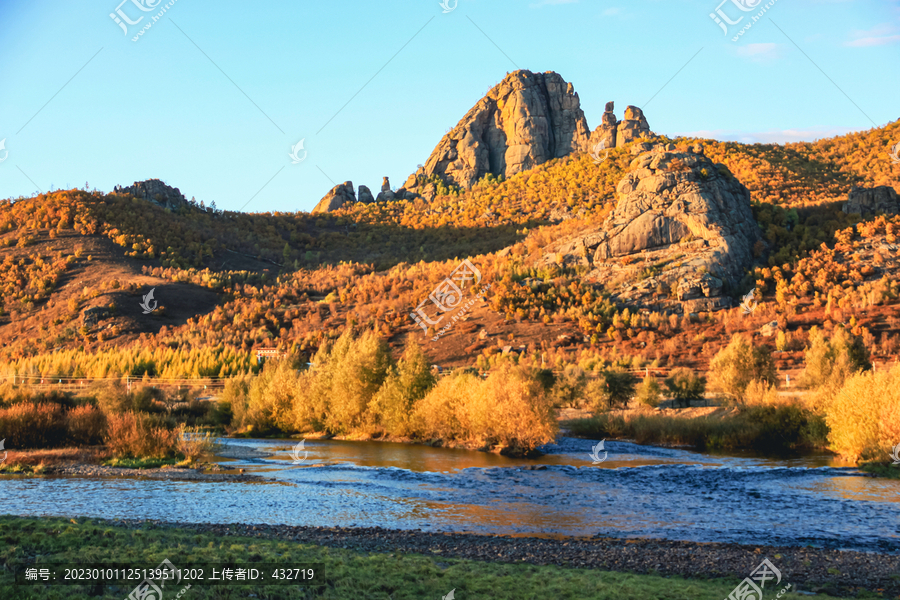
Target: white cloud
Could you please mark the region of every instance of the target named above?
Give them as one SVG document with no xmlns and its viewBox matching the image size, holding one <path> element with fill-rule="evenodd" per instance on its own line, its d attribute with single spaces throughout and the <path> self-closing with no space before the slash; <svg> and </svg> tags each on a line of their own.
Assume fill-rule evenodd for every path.
<svg viewBox="0 0 900 600">
<path fill-rule="evenodd" d="M 893 44 L 900 41 L 900 35 L 892 35 L 890 36 L 868 37 L 861 38 L 845 43 L 845 46 L 856 47 L 864 47 Z"/>
<path fill-rule="evenodd" d="M 605 9 L 602 14 L 604 16 L 613 16 L 618 15 L 622 13 L 622 9 L 617 7 L 610 7 L 612 8 Z"/>
<path fill-rule="evenodd" d="M 879 24 L 869 30 L 854 30 L 851 34 L 852 39 L 843 45 L 850 47 L 867 47 L 892 44 L 900 42 L 900 37 L 895 26 L 887 24 Z"/>
<path fill-rule="evenodd" d="M 688 132 L 680 132 L 675 135 L 690 137 L 714 139 L 721 141 L 734 141 L 748 144 L 759 143 L 771 144 L 776 143 L 780 144 L 805 141 L 810 141 L 843 135 L 857 130 L 852 128 L 842 127 L 814 127 L 801 129 L 774 129 L 766 131 L 757 132 L 734 130 L 703 130 Z"/>
</svg>

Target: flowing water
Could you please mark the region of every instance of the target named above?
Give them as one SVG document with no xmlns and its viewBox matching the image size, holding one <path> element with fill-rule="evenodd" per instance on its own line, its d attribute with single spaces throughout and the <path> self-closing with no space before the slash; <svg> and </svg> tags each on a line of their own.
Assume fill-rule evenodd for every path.
<svg viewBox="0 0 900 600">
<path fill-rule="evenodd" d="M 594 465 L 590 455 L 593 441 L 563 437 L 542 449 L 547 453 L 536 459 L 519 459 L 471 451 L 379 442 L 306 441 L 306 459 L 295 465 L 290 452 L 295 440 L 227 440 L 275 454 L 265 459 L 221 460 L 224 466 L 276 479 L 268 482 L 206 482 L 164 481 L 134 478 L 3 477 L 0 481 L 4 514 L 46 515 L 160 519 L 169 521 L 225 523 L 234 522 L 326 526 L 377 526 L 405 529 L 522 535 L 640 537 L 761 544 L 809 545 L 900 553 L 900 481 L 867 477 L 824 456 L 783 459 L 713 455 L 613 441 L 606 441 L 607 460 Z"/>
</svg>

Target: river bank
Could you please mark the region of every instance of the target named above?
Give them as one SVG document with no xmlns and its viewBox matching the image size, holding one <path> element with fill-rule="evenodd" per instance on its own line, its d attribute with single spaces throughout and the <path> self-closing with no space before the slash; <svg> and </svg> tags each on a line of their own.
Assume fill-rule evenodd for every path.
<svg viewBox="0 0 900 600">
<path fill-rule="evenodd" d="M 78 562 L 76 556 L 91 556 L 91 562 L 157 563 L 167 558 L 179 568 L 191 563 L 249 563 L 318 564 L 322 585 L 315 597 L 335 599 L 388 598 L 395 600 L 444 596 L 453 588 L 458 598 L 490 598 L 494 600 L 547 597 L 584 600 L 647 599 L 722 600 L 766 558 L 782 573 L 777 588 L 771 581 L 764 591 L 772 593 L 791 583 L 791 591 L 781 598 L 893 597 L 900 593 L 900 556 L 797 547 L 744 546 L 643 539 L 556 539 L 433 533 L 375 528 L 332 528 L 255 525 L 177 524 L 158 521 L 1 517 L 0 532 L 17 543 L 0 552 L 6 566 L 42 563 Z M 51 598 L 51 589 L 66 590 L 66 599 L 89 597 L 76 587 L 14 586 L 10 570 L 0 571 L 0 589 L 5 597 Z M 306 593 L 279 587 L 279 595 L 267 595 L 265 590 L 244 588 L 262 597 L 305 598 Z M 220 598 L 221 587 L 194 586 L 191 598 Z M 90 597 L 118 598 L 129 590 L 109 588 Z"/>
</svg>

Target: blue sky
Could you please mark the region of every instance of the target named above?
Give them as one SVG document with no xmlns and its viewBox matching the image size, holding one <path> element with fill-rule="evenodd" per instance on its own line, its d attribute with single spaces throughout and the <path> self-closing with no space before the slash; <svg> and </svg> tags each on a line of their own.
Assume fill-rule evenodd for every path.
<svg viewBox="0 0 900 600">
<path fill-rule="evenodd" d="M 377 190 L 386 175 L 396 188 L 425 160 L 439 140 L 487 90 L 514 69 L 555 70 L 575 86 L 591 128 L 598 126 L 605 102 L 615 100 L 618 117 L 629 103 L 643 108 L 653 131 L 670 135 L 690 134 L 745 141 L 797 141 L 881 126 L 900 117 L 900 1 L 778 0 L 735 42 L 731 38 L 767 5 L 761 0 L 574 0 L 461 0 L 446 14 L 437 1 L 270 0 L 264 3 L 178 0 L 135 42 L 131 40 L 169 0 L 4 1 L 0 6 L 0 140 L 0 199 L 86 184 L 104 191 L 142 179 L 160 178 L 190 196 L 225 209 L 253 212 L 310 210 L 334 184 L 349 180 Z M 717 10 L 734 22 L 725 34 L 709 15 Z M 132 22 L 125 33 L 109 15 L 118 9 Z M 289 152 L 303 138 L 302 162 L 293 165 Z"/>
</svg>

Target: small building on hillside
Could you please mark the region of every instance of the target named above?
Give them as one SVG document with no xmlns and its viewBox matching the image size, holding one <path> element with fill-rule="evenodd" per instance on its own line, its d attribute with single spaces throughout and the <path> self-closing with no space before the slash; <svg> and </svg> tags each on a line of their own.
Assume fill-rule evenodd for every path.
<svg viewBox="0 0 900 600">
<path fill-rule="evenodd" d="M 262 363 L 263 359 L 276 358 L 280 358 L 286 354 L 277 348 L 258 348 L 256 351 L 256 355 L 258 363 Z"/>
</svg>

